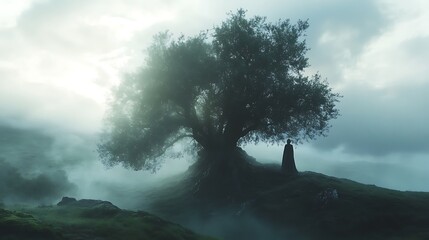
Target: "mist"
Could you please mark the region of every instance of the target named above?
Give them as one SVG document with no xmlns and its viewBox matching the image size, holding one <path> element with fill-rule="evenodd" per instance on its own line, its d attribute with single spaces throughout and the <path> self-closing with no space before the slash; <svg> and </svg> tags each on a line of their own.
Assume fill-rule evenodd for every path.
<svg viewBox="0 0 429 240">
<path fill-rule="evenodd" d="M 64 196 L 73 196 L 79 198 L 88 198 L 108 200 L 123 208 L 130 209 L 137 209 L 142 206 L 147 199 L 145 193 L 158 183 L 170 177 L 185 172 L 194 161 L 192 155 L 185 155 L 181 158 L 167 159 L 159 171 L 153 173 L 145 171 L 137 171 L 126 169 L 121 166 L 107 167 L 102 164 L 96 152 L 97 136 L 84 136 L 65 134 L 54 136 L 37 129 L 23 129 L 3 125 L 0 129 L 0 139 L 1 191 L 0 200 L 5 203 L 55 204 Z M 421 154 L 417 157 L 406 153 L 393 153 L 387 156 L 388 161 L 380 161 L 380 156 L 357 156 L 340 147 L 332 151 L 319 151 L 307 144 L 295 145 L 296 164 L 299 171 L 312 171 L 342 178 L 346 178 L 368 184 L 373 184 L 383 187 L 407 191 L 429 191 L 428 180 L 426 170 L 429 166 L 427 154 Z M 255 157 L 259 162 L 280 165 L 283 149 L 282 145 L 277 146 L 261 145 L 249 145 L 244 147 L 248 154 Z"/>
<path fill-rule="evenodd" d="M 293 22 L 299 19 L 309 19 L 310 26 L 306 38 L 310 49 L 308 55 L 311 65 L 307 71 L 308 75 L 320 73 L 342 97 L 338 105 L 341 117 L 331 122 L 332 126 L 327 135 L 307 142 L 294 143 L 296 164 L 299 172 L 311 171 L 395 190 L 429 192 L 429 126 L 426 122 L 429 118 L 427 93 L 429 89 L 429 47 L 428 42 L 429 4 L 424 1 L 322 1 L 246 1 L 222 1 L 206 3 L 185 0 L 175 1 L 86 1 L 78 0 L 46 1 L 32 0 L 0 5 L 0 20 L 0 151 L 0 204 L 54 205 L 64 196 L 86 199 L 100 199 L 108 201 L 123 209 L 147 210 L 151 191 L 161 186 L 165 180 L 183 173 L 195 162 L 194 155 L 186 154 L 179 158 L 167 158 L 157 172 L 137 171 L 120 166 L 103 166 L 97 151 L 106 114 L 115 87 L 130 74 L 135 73 L 144 63 L 145 50 L 157 32 L 168 30 L 175 36 L 197 34 L 200 30 L 209 29 L 226 17 L 226 13 L 242 7 L 248 10 L 248 15 L 267 16 L 269 21 L 288 18 Z M 227 238 L 278 239 L 286 234 L 293 239 L 295 233 L 272 228 L 254 216 L 239 216 L 228 212 L 205 218 L 191 216 L 181 222 L 186 226 L 210 234 Z M 259 162 L 280 167 L 284 143 L 270 145 L 261 144 L 240 146 Z M 249 232 L 242 233 L 229 226 L 236 222 Z M 183 147 L 177 144 L 176 151 Z"/>
<path fill-rule="evenodd" d="M 71 196 L 79 198 L 106 199 L 123 208 L 134 209 L 144 201 L 144 191 L 150 189 L 153 184 L 161 180 L 185 171 L 192 161 L 188 159 L 168 159 L 164 167 L 155 173 L 137 171 L 126 169 L 121 166 L 108 167 L 103 165 L 99 159 L 96 150 L 98 135 L 80 135 L 75 133 L 65 132 L 53 134 L 39 129 L 20 128 L 4 124 L 0 129 L 0 202 L 7 204 L 19 204 L 46 205 L 55 204 L 64 196 Z"/>
<path fill-rule="evenodd" d="M 20 173 L 18 168 L 15 168 L 3 160 L 0 160 L 0 179 L 1 183 L 0 188 L 0 198 L 5 204 L 28 203 L 36 202 L 40 204 L 51 204 L 53 199 L 57 198 L 65 193 L 70 193 L 74 190 L 76 186 L 68 181 L 67 177 L 64 171 L 47 172 L 39 174 L 32 174 L 31 178 L 27 174 L 25 178 L 22 173 Z"/>
<path fill-rule="evenodd" d="M 302 239 L 300 235 L 293 231 L 273 226 L 267 223 L 255 216 L 250 214 L 240 214 L 239 208 L 234 211 L 217 211 L 210 216 L 188 216 L 184 219 L 176 219 L 179 221 L 185 226 L 191 229 L 198 229 L 199 232 L 211 236 L 215 236 L 222 239 L 248 239 L 261 240 L 265 239 L 280 240 L 285 239 L 285 235 L 289 239 Z"/>
</svg>

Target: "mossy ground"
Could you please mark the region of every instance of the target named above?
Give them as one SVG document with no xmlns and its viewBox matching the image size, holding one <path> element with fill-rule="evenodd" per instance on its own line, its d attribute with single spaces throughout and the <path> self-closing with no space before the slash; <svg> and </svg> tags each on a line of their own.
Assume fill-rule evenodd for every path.
<svg viewBox="0 0 429 240">
<path fill-rule="evenodd" d="M 61 237 L 52 230 L 49 225 L 43 223 L 29 214 L 19 212 L 0 209 L 0 239 L 9 240 L 15 240 L 36 239 L 34 240 L 43 239 L 49 240 L 52 239 L 61 239 Z"/>
<path fill-rule="evenodd" d="M 311 172 L 303 172 L 293 176 L 288 176 L 280 172 L 277 167 L 256 167 L 245 181 L 247 185 L 238 196 L 222 196 L 217 199 L 202 199 L 198 197 L 193 197 L 191 182 L 184 175 L 181 181 L 175 180 L 174 183 L 166 184 L 165 189 L 152 192 L 154 201 L 151 207 L 151 211 L 164 217 L 186 225 L 186 216 L 204 216 L 208 219 L 221 211 L 235 217 L 233 223 L 239 227 L 241 222 L 249 218 L 258 220 L 281 232 L 282 229 L 288 229 L 288 233 L 293 233 L 294 239 L 429 239 L 429 193 L 395 191 L 371 185 L 361 184 L 350 180 L 331 177 Z M 334 190 L 339 197 L 326 200 L 322 200 L 320 196 L 324 192 Z M 172 195 L 172 189 L 176 189 Z"/>
<path fill-rule="evenodd" d="M 429 239 L 429 193 L 407 192 L 396 191 L 378 187 L 373 185 L 366 185 L 345 179 L 340 179 L 310 172 L 306 172 L 289 179 L 275 187 L 261 192 L 249 210 L 261 217 L 281 226 L 290 226 L 310 236 L 328 239 Z M 320 194 L 328 189 L 335 189 L 339 198 L 326 201 L 320 201 Z"/>
<path fill-rule="evenodd" d="M 163 187 L 158 186 L 150 195 L 153 203 L 145 206 L 147 210 L 172 221 L 191 227 L 188 220 L 192 218 L 199 222 L 192 229 L 198 232 L 227 239 L 271 239 L 411 239 L 429 239 L 429 193 L 397 191 L 359 183 L 345 179 L 340 179 L 311 172 L 305 172 L 290 176 L 281 173 L 276 166 L 259 166 L 252 169 L 242 184 L 242 191 L 236 195 L 223 195 L 216 197 L 205 198 L 195 192 L 195 180 L 185 174 L 165 182 Z M 96 208 L 63 207 L 54 206 L 34 208 L 15 208 L 11 210 L 0 210 L 0 239 L 100 239 L 187 239 L 212 239 L 194 233 L 179 225 L 168 222 L 146 212 Z M 204 225 L 204 221 L 211 222 L 217 221 L 215 230 L 200 229 Z M 322 199 L 321 196 L 327 191 L 336 191 L 337 197 Z M 226 229 L 235 229 L 234 233 L 220 233 Z M 268 236 L 272 231 L 277 234 Z"/>
<path fill-rule="evenodd" d="M 137 212 L 121 210 L 114 211 L 103 209 L 90 209 L 75 207 L 63 207 L 53 206 L 51 207 L 25 208 L 18 208 L 13 211 L 1 210 L 5 214 L 0 215 L 0 227 L 2 236 L 0 239 L 77 239 L 81 240 L 88 239 L 104 239 L 108 240 L 113 239 L 131 239 L 176 240 L 209 240 L 214 238 L 205 237 L 197 234 L 174 223 L 168 222 L 148 213 L 141 211 Z"/>
</svg>

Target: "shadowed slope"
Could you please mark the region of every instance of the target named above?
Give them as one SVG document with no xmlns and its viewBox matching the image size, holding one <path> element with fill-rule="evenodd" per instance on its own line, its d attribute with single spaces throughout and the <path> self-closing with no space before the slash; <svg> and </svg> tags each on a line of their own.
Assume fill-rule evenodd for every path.
<svg viewBox="0 0 429 240">
<path fill-rule="evenodd" d="M 256 231 L 254 225 L 242 226 L 249 219 L 256 219 L 259 225 L 268 226 L 271 232 L 278 231 L 281 236 L 271 239 L 279 239 L 293 236 L 294 239 L 429 239 L 429 193 L 395 191 L 371 185 L 361 184 L 350 180 L 331 177 L 311 172 L 304 172 L 294 176 L 288 176 L 281 173 L 278 166 L 258 166 L 254 165 L 245 177 L 246 184 L 238 195 L 221 195 L 217 198 L 202 198 L 194 193 L 195 183 L 192 175 L 181 175 L 182 180 L 175 179 L 174 183 L 166 184 L 163 189 L 152 192 L 153 200 L 151 211 L 178 222 L 195 230 L 202 227 L 208 229 L 208 227 L 194 222 L 206 221 L 210 224 L 216 224 L 214 219 L 232 219 L 230 223 L 243 232 Z M 234 233 L 220 233 L 216 236 L 232 236 L 224 239 L 233 239 L 238 236 L 239 232 Z M 209 230 L 204 233 L 214 233 Z M 249 239 L 264 239 L 255 237 Z M 230 231 L 235 231 L 233 226 Z"/>
<path fill-rule="evenodd" d="M 88 239 L 108 240 L 131 239 L 176 240 L 213 240 L 213 238 L 205 237 L 197 234 L 176 224 L 164 220 L 146 212 L 140 211 L 137 212 L 122 210 L 110 203 L 105 201 L 93 200 L 81 200 L 77 201 L 70 198 L 63 198 L 61 206 L 32 208 L 21 208 L 13 212 L 5 210 L 0 210 L 0 239 L 5 239 L 6 233 L 9 239 L 54 239 L 83 240 Z"/>
</svg>

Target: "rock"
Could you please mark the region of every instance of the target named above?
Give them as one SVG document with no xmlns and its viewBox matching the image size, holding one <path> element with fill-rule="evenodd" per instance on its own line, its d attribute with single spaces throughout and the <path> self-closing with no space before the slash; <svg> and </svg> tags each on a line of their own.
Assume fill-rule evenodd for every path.
<svg viewBox="0 0 429 240">
<path fill-rule="evenodd" d="M 59 206 L 68 206 L 85 208 L 96 209 L 103 209 L 116 210 L 120 210 L 120 208 L 112 204 L 111 202 L 107 201 L 89 199 L 85 199 L 77 200 L 74 198 L 67 197 L 63 197 L 61 201 L 56 205 Z"/>
<path fill-rule="evenodd" d="M 58 204 L 57 202 L 57 206 L 67 206 L 75 203 L 78 201 L 74 198 L 67 197 L 63 197 L 61 201 Z"/>
<path fill-rule="evenodd" d="M 336 189 L 330 188 L 328 188 L 318 194 L 316 200 L 317 200 L 317 204 L 322 208 L 325 208 L 327 205 L 336 200 L 339 199 L 338 191 Z"/>
<path fill-rule="evenodd" d="M 89 208 L 93 208 L 99 205 L 104 205 L 102 204 L 110 205 L 108 204 L 113 205 L 112 203 L 105 201 L 100 200 L 86 199 L 82 199 L 78 201 L 74 204 L 74 205 L 78 207 Z"/>
<path fill-rule="evenodd" d="M 98 209 L 104 209 L 108 210 L 106 209 L 113 210 L 120 210 L 120 208 L 107 201 L 100 201 L 102 202 L 98 203 L 91 208 Z"/>
</svg>

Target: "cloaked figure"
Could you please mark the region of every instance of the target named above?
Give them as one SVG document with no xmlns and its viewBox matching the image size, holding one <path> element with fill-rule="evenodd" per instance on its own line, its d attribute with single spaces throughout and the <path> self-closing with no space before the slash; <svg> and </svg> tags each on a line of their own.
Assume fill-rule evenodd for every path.
<svg viewBox="0 0 429 240">
<path fill-rule="evenodd" d="M 282 161 L 282 171 L 286 173 L 287 174 L 297 174 L 298 172 L 296 168 L 294 157 L 293 145 L 291 145 L 291 140 L 289 139 L 288 138 L 287 143 L 284 148 L 283 156 Z"/>
</svg>

